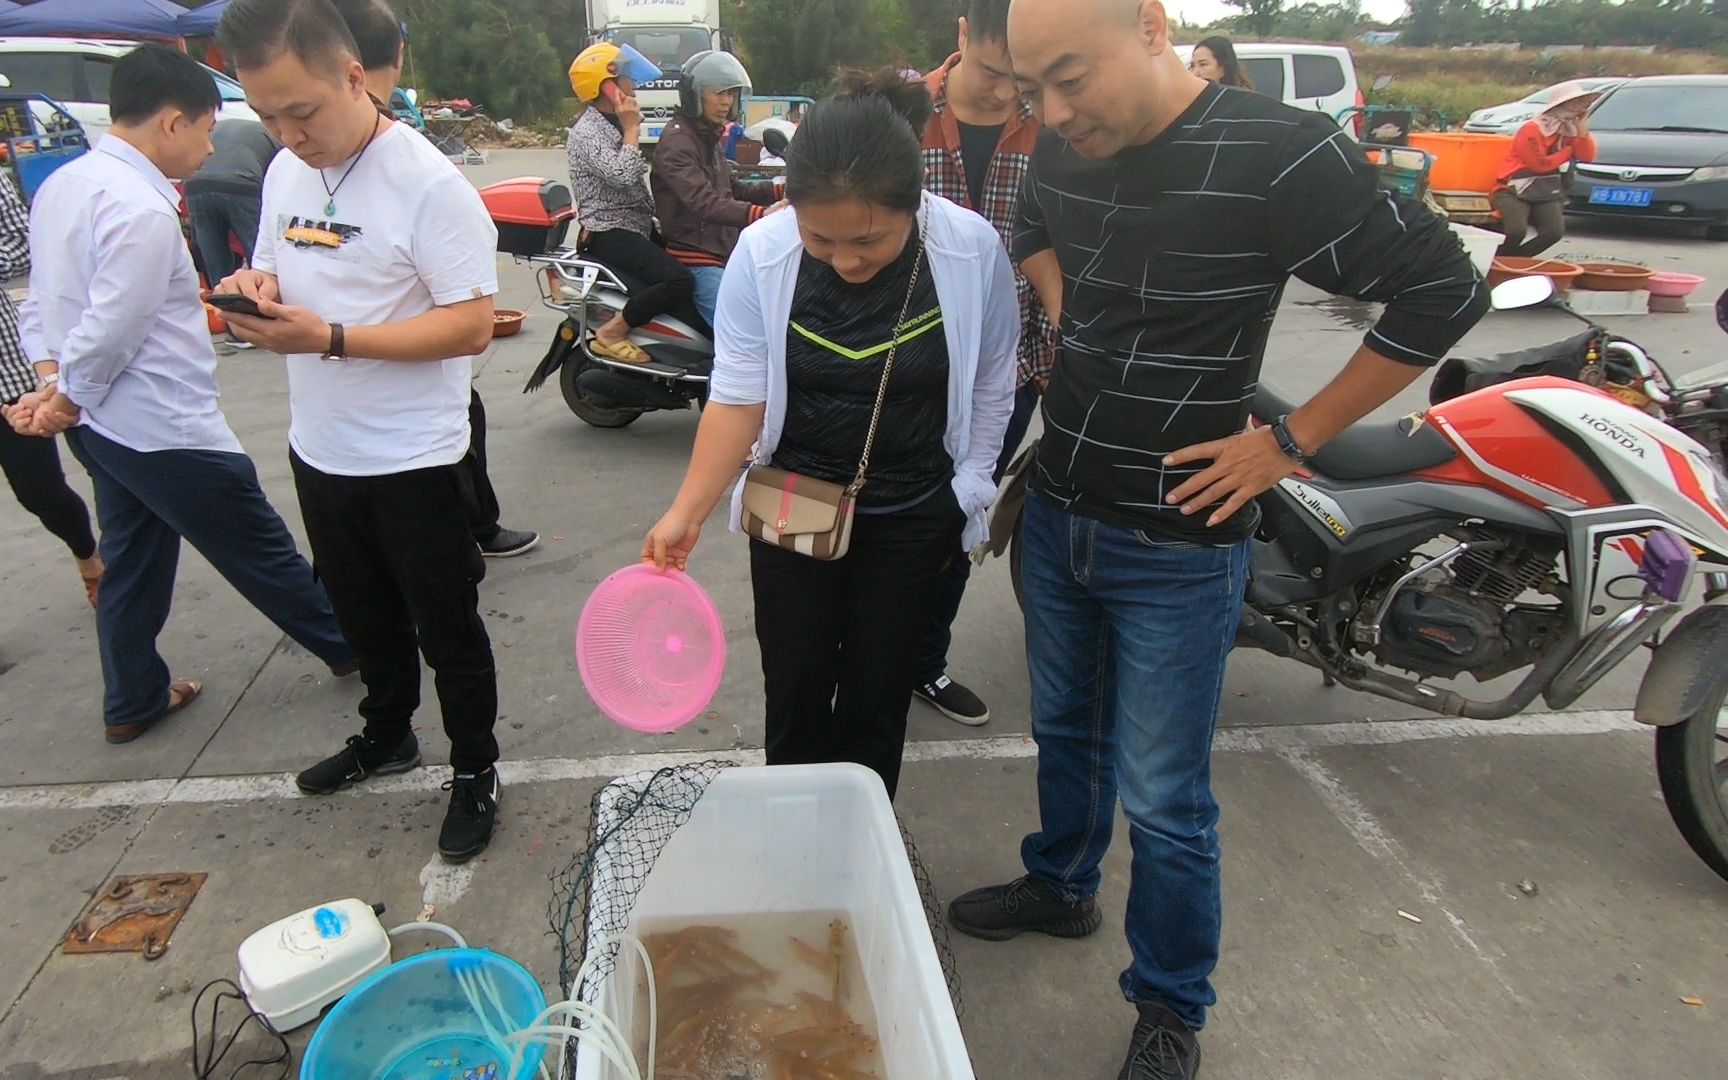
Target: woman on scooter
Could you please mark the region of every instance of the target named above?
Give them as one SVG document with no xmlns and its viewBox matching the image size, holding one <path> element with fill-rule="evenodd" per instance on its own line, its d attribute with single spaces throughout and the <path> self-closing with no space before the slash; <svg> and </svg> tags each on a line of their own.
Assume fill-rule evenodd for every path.
<svg viewBox="0 0 1728 1080">
<path fill-rule="evenodd" d="M 844 93 L 815 105 L 787 150 L 787 194 L 791 208 L 746 228 L 721 282 L 713 380 L 686 477 L 671 508 L 646 538 L 642 556 L 660 568 L 685 566 L 706 520 L 748 457 L 754 466 L 734 496 L 730 520 L 742 530 L 744 506 L 782 506 L 749 516 L 751 572 L 766 692 L 766 751 L 769 764 L 852 761 L 875 769 L 892 795 L 898 779 L 916 658 L 947 563 L 984 540 L 994 465 L 1012 407 L 1020 313 L 1014 275 L 998 233 L 981 217 L 924 191 L 920 134 L 931 110 L 928 88 L 889 72 L 849 77 Z M 838 513 L 816 513 L 808 531 L 793 503 L 819 493 Z M 816 523 L 850 521 L 849 546 Z M 836 496 L 842 485 L 856 494 L 853 509 Z"/>
<path fill-rule="evenodd" d="M 780 201 L 774 183 L 737 181 L 720 143 L 727 124 L 743 120 L 743 103 L 751 92 L 751 80 L 744 66 L 730 53 L 706 50 L 688 59 L 679 78 L 679 114 L 664 130 L 654 156 L 650 180 L 667 252 L 690 269 L 695 281 L 695 308 L 712 326 L 723 269 L 744 227 L 758 220 Z"/>
<path fill-rule="evenodd" d="M 589 349 L 596 355 L 628 363 L 645 363 L 650 357 L 629 339 L 631 329 L 645 325 L 658 315 L 689 309 L 695 287 L 690 272 L 654 240 L 654 200 L 644 180 L 650 166 L 640 148 L 642 113 L 634 93 L 635 84 L 659 78 L 661 71 L 629 46 L 600 42 L 579 53 L 568 72 L 575 95 L 587 105 L 570 130 L 568 144 L 569 167 L 580 232 L 579 249 L 613 269 L 631 289 L 631 299 L 620 314 L 595 330 Z"/>
<path fill-rule="evenodd" d="M 1499 255 L 1533 257 L 1553 247 L 1564 237 L 1564 210 L 1569 184 L 1564 171 L 1578 163 L 1596 160 L 1596 144 L 1588 129 L 1587 112 L 1601 95 L 1573 82 L 1557 90 L 1544 111 L 1517 132 L 1498 179 L 1500 187 L 1490 196 L 1493 207 L 1501 213 L 1505 239 L 1498 251 Z M 1525 235 L 1533 223 L 1537 234 L 1526 243 Z"/>
</svg>

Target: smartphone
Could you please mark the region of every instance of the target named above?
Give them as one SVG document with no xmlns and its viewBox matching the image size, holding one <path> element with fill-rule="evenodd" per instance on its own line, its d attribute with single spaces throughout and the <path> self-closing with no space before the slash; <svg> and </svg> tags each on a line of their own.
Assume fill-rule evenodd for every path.
<svg viewBox="0 0 1728 1080">
<path fill-rule="evenodd" d="M 267 318 L 252 299 L 240 294 L 213 294 L 207 298 L 206 302 L 222 311 L 240 314 L 258 318 Z"/>
</svg>

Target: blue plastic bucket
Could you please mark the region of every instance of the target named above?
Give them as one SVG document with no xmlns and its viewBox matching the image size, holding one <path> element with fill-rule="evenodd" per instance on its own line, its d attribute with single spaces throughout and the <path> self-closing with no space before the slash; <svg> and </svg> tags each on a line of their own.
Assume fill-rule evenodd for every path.
<svg viewBox="0 0 1728 1080">
<path fill-rule="evenodd" d="M 507 1080 L 514 1049 L 492 1041 L 457 977 L 458 970 L 489 979 L 510 1022 L 503 1026 L 488 996 L 480 996 L 499 1036 L 530 1026 L 546 1006 L 544 993 L 529 973 L 516 961 L 488 950 L 467 948 L 430 951 L 389 965 L 362 982 L 332 1009 L 317 1029 L 303 1059 L 299 1080 Z M 537 1068 L 544 1051 L 536 1042 L 524 1052 L 522 1076 Z"/>
</svg>

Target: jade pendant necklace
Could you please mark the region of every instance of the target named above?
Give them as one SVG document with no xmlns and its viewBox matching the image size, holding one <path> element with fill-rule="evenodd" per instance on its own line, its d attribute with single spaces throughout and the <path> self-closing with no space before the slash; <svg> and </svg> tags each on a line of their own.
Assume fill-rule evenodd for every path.
<svg viewBox="0 0 1728 1080">
<path fill-rule="evenodd" d="M 323 210 L 326 217 L 332 217 L 336 212 L 335 196 L 360 162 L 365 153 L 376 138 L 381 120 L 375 120 L 374 126 L 366 142 L 333 188 L 330 186 L 323 169 L 319 169 L 321 181 L 327 193 L 327 202 Z"/>
</svg>

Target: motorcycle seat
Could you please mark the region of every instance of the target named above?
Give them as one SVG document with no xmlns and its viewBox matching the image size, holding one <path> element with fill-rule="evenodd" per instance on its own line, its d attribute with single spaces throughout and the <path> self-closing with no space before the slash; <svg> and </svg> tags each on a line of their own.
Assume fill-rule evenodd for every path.
<svg viewBox="0 0 1728 1080">
<path fill-rule="evenodd" d="M 1428 424 L 1406 417 L 1390 422 L 1361 422 L 1351 426 L 1323 446 L 1309 462 L 1319 474 L 1338 480 L 1351 481 L 1379 479 L 1442 465 L 1456 457 L 1456 452 L 1444 436 Z M 1262 383 L 1256 392 L 1252 407 L 1253 415 L 1267 423 L 1294 411 L 1296 406 Z"/>
</svg>

